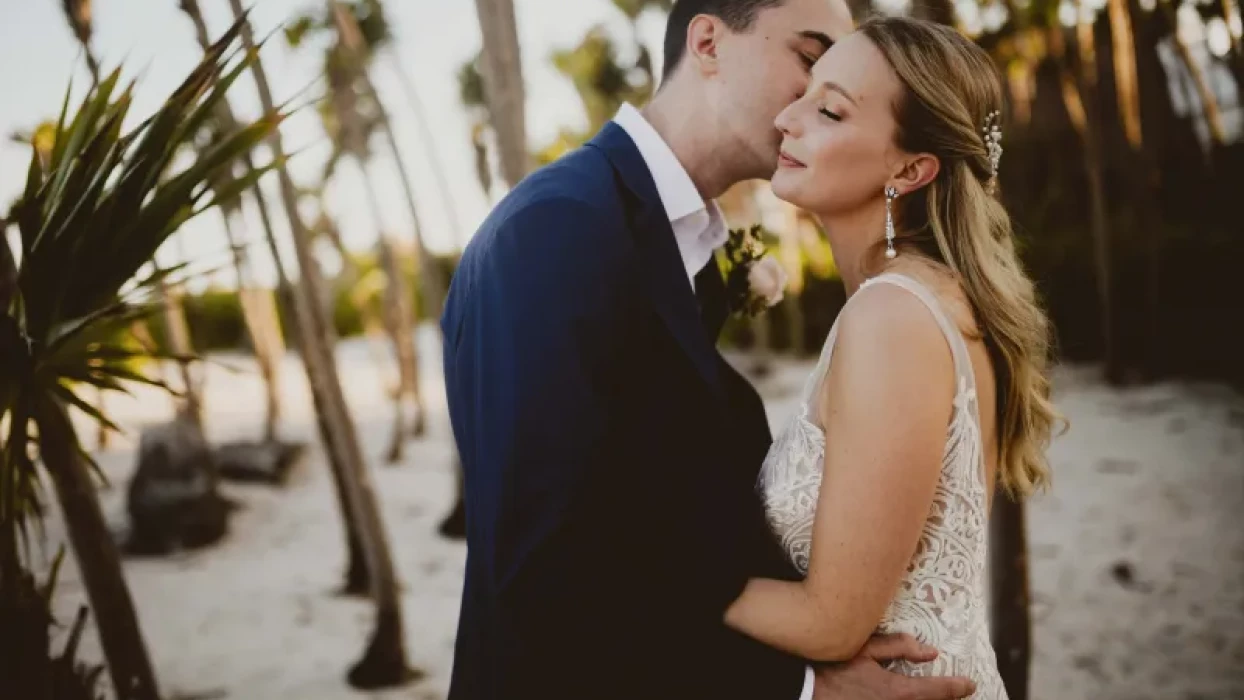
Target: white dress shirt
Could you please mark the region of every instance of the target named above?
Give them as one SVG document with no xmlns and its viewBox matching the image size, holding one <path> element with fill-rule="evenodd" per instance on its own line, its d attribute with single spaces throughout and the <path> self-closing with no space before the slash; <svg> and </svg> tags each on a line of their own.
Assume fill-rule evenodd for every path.
<svg viewBox="0 0 1244 700">
<path fill-rule="evenodd" d="M 724 245 L 728 237 L 727 226 L 719 206 L 713 201 L 705 202 L 686 170 L 670 147 L 639 110 L 625 102 L 612 120 L 631 137 L 649 169 L 668 217 L 691 285 L 694 291 L 694 277 L 712 258 L 716 249 Z M 799 700 L 812 700 L 814 681 L 813 670 L 808 666 Z"/>
<path fill-rule="evenodd" d="M 672 150 L 639 110 L 628 103 L 624 103 L 613 120 L 631 137 L 649 169 L 672 228 L 689 279 L 694 289 L 694 278 L 712 258 L 716 249 L 724 245 L 728 237 L 727 227 L 717 202 L 705 202 L 688 174 Z"/>
</svg>

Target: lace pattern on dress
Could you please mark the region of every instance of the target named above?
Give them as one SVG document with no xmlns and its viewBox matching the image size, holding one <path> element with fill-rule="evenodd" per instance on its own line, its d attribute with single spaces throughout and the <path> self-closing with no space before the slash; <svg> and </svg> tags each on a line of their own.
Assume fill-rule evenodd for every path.
<svg viewBox="0 0 1244 700">
<path fill-rule="evenodd" d="M 976 699 L 1006 700 L 990 639 L 985 601 L 988 497 L 975 380 L 965 340 L 943 312 L 934 295 L 917 281 L 903 275 L 887 274 L 867 281 L 860 290 L 877 283 L 891 283 L 913 293 L 926 305 L 945 334 L 954 359 L 957 387 L 942 460 L 941 475 L 918 546 L 895 596 L 883 616 L 879 632 L 905 632 L 939 649 L 939 658 L 928 664 L 895 663 L 891 669 L 912 676 L 967 676 L 977 683 Z M 771 528 L 796 567 L 805 574 L 809 565 L 813 527 L 823 468 L 826 434 L 814 420 L 815 401 L 829 368 L 838 331 L 837 321 L 829 333 L 819 362 L 804 387 L 800 409 L 776 438 L 759 475 L 759 485 Z"/>
</svg>

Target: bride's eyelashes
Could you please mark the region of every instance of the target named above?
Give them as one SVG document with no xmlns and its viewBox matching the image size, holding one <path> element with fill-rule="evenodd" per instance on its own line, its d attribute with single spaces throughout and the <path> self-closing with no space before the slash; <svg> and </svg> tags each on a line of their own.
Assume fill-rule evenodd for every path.
<svg viewBox="0 0 1244 700">
<path fill-rule="evenodd" d="M 832 112 L 826 108 L 820 108 L 818 112 L 831 120 L 836 122 L 840 122 L 843 118 L 839 114 Z"/>
</svg>

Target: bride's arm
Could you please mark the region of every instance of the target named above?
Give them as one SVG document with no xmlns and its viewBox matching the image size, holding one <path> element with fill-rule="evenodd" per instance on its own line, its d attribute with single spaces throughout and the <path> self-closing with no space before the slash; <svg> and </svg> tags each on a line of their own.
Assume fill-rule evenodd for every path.
<svg viewBox="0 0 1244 700">
<path fill-rule="evenodd" d="M 821 393 L 820 417 L 827 434 L 824 473 L 814 525 L 809 570 L 805 580 L 793 583 L 753 578 L 725 615 L 726 624 L 768 645 L 818 662 L 852 659 L 876 629 L 914 553 L 929 512 L 938 480 L 954 390 L 954 369 L 949 348 L 935 320 L 917 298 L 890 285 L 877 285 L 852 304 L 842 319 L 830 372 Z"/>
</svg>

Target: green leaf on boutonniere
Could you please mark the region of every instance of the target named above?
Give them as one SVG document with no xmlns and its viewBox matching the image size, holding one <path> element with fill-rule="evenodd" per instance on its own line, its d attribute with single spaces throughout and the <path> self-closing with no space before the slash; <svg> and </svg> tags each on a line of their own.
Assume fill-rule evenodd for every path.
<svg viewBox="0 0 1244 700">
<path fill-rule="evenodd" d="M 727 241 L 723 247 L 725 263 L 724 270 L 728 304 L 731 314 L 742 317 L 755 317 L 769 308 L 764 299 L 753 293 L 749 281 L 749 272 L 753 264 L 764 258 L 768 253 L 766 240 L 774 237 L 762 226 L 757 224 L 747 228 L 729 229 Z"/>
</svg>

